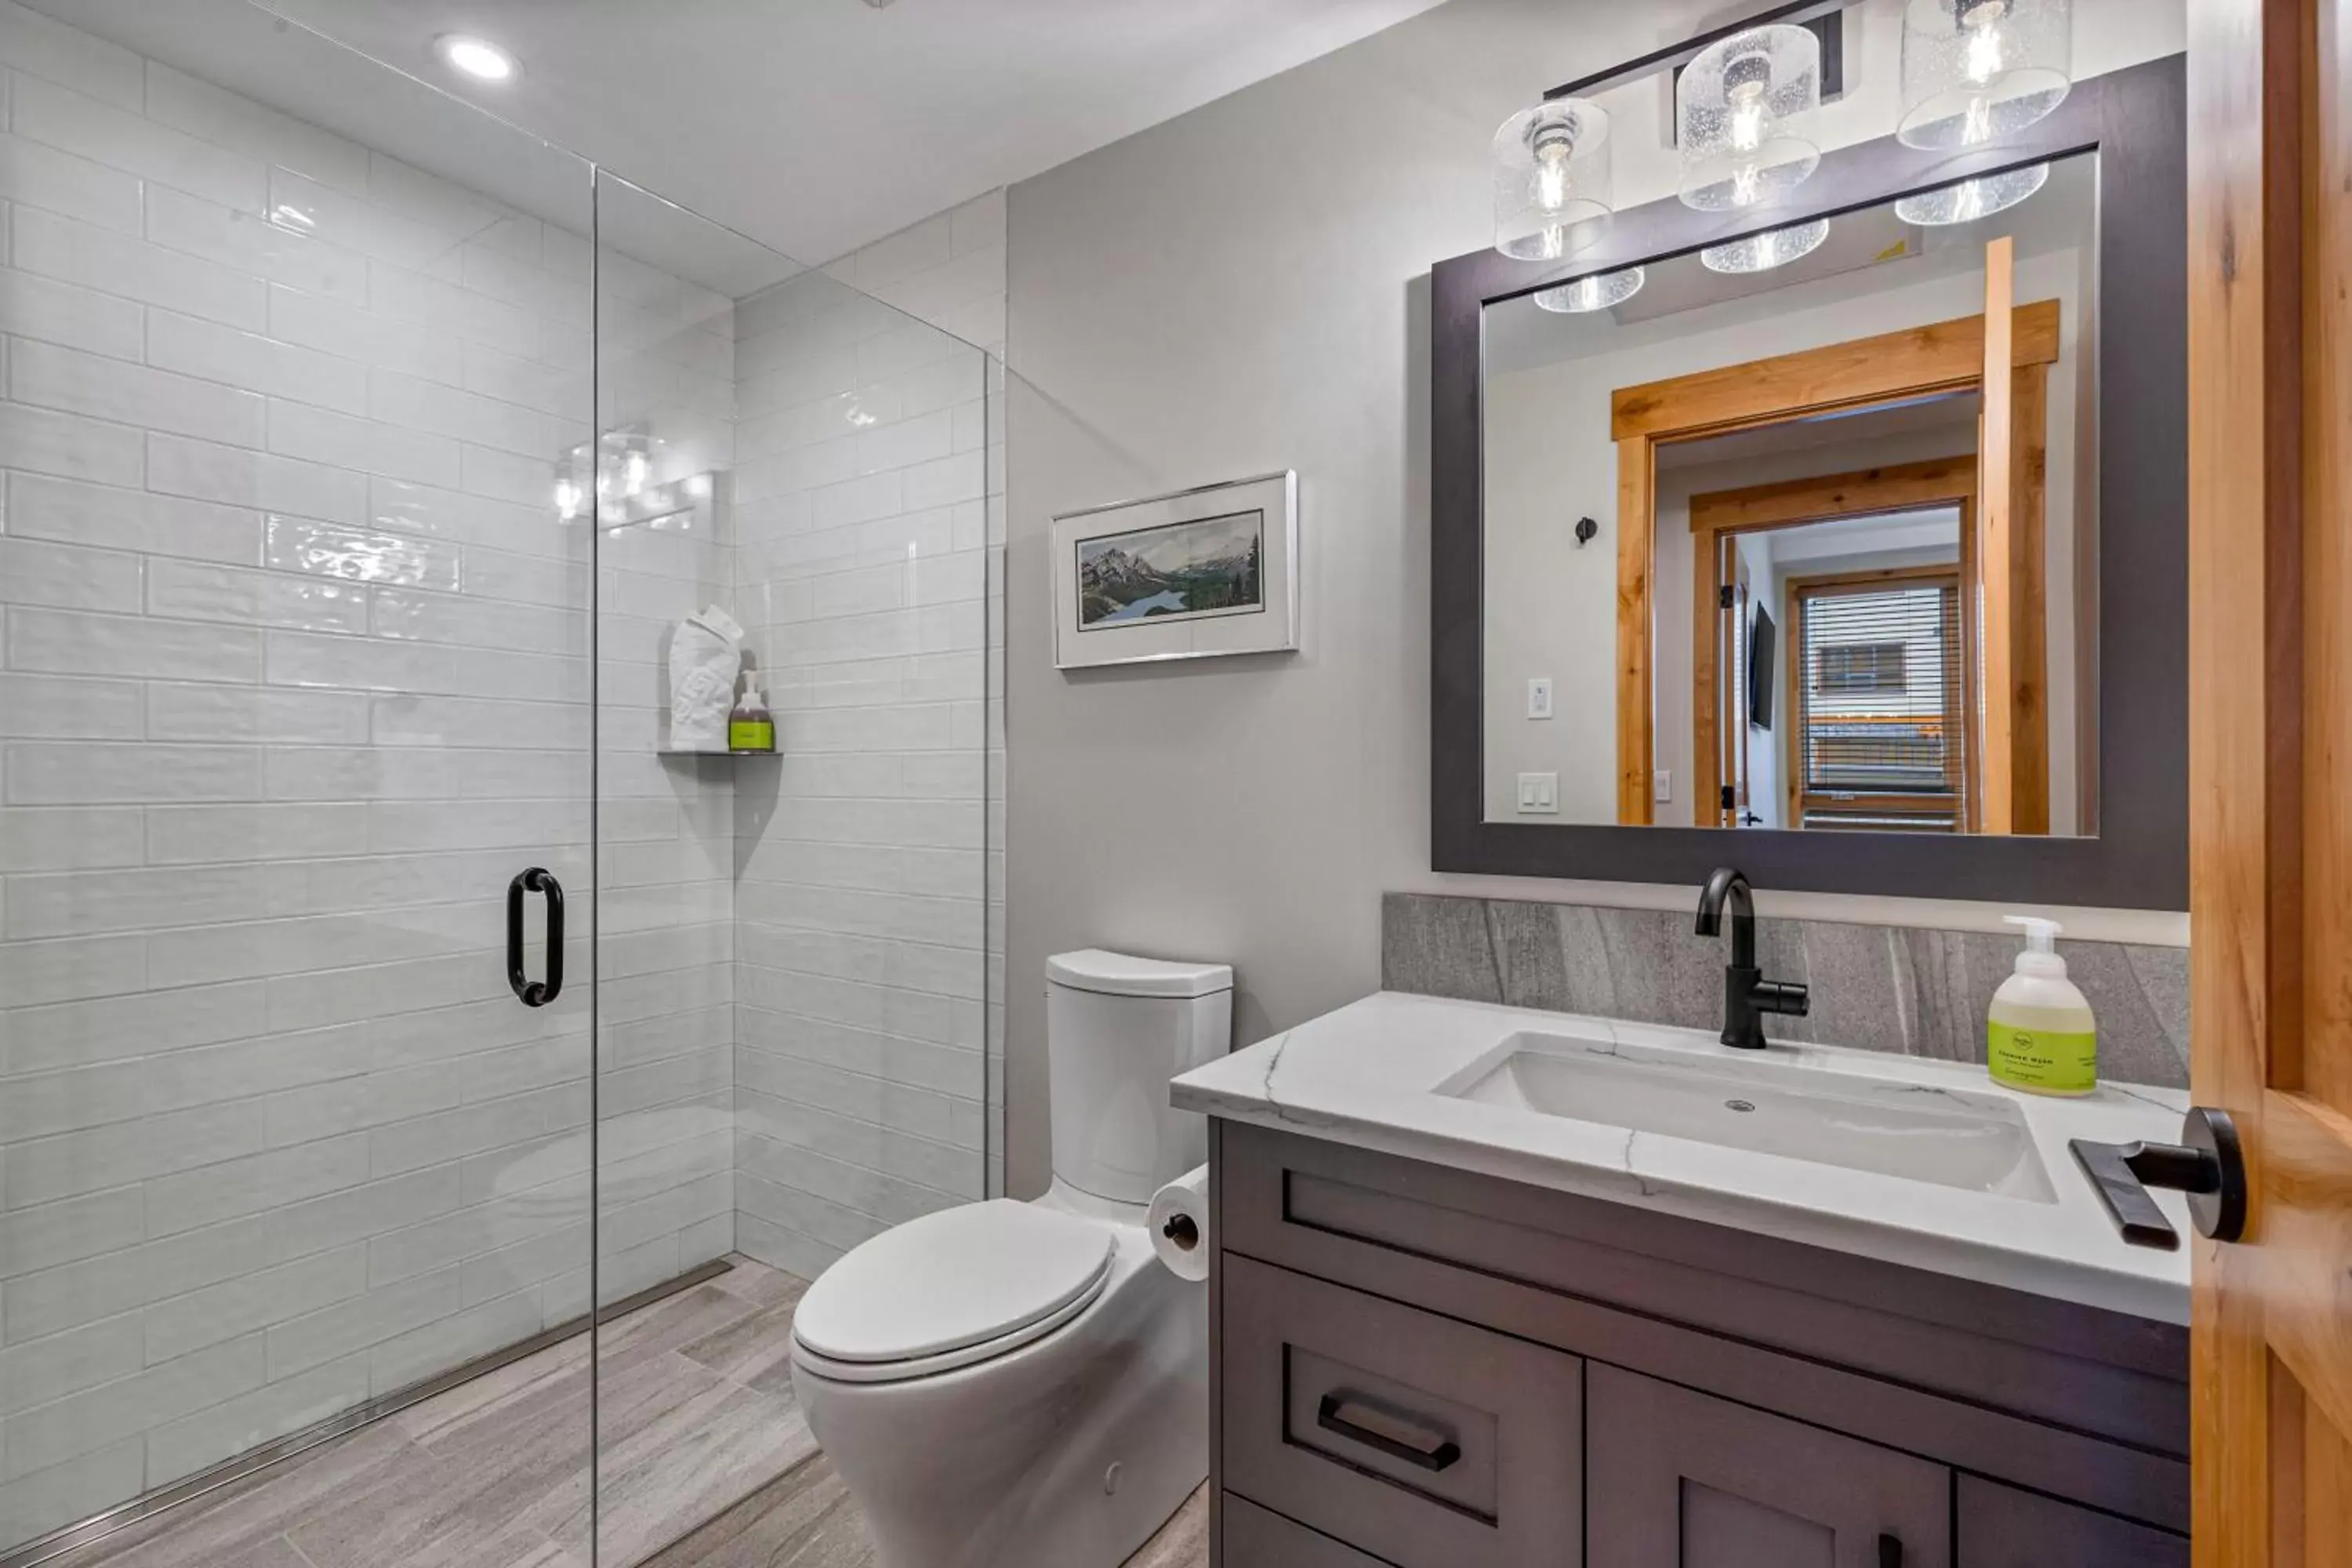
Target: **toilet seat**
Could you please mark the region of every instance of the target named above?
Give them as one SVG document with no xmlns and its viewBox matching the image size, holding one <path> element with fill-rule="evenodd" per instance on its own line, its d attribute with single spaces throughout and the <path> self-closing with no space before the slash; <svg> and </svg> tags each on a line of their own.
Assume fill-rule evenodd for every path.
<svg viewBox="0 0 2352 1568">
<path fill-rule="evenodd" d="M 796 1356 L 812 1373 L 840 1382 L 885 1383 L 924 1377 L 987 1361 L 1048 1335 L 1083 1312 L 1105 1290 L 1118 1244 L 1110 1227 L 1040 1205 L 1000 1199 L 928 1215 L 870 1238 L 829 1268 L 795 1308 L 793 1331 Z"/>
</svg>

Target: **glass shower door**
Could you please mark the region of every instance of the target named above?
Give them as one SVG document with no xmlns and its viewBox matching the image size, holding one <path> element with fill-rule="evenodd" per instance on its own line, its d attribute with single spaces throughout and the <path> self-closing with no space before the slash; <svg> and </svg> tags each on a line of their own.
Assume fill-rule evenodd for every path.
<svg viewBox="0 0 2352 1568">
<path fill-rule="evenodd" d="M 99 1534 L 154 1500 L 319 1439 L 588 1311 L 592 1289 L 593 529 L 556 504 L 560 470 L 593 426 L 589 166 L 256 8 L 219 6 L 202 27 L 169 26 L 165 8 L 111 7 L 107 38 L 8 6 L 0 20 L 6 121 L 0 422 L 0 1561 L 88 1520 Z M 370 1427 L 336 1479 L 352 1508 L 276 1514 L 246 1559 L 353 1568 L 504 1541 L 513 1561 L 588 1542 L 581 1512 L 591 1447 L 585 1340 L 572 1352 Z M 230 1488 L 140 1528 L 232 1530 Z M 548 942 L 560 887 L 569 942 Z"/>
</svg>

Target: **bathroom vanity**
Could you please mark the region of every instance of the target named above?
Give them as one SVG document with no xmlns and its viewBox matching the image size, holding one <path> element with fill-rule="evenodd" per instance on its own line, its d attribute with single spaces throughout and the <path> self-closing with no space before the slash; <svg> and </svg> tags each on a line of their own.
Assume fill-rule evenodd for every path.
<svg viewBox="0 0 2352 1568">
<path fill-rule="evenodd" d="M 2189 1559 L 2187 1254 L 2126 1246 L 2066 1144 L 2176 1137 L 2185 1095 L 2113 1087 L 2076 1102 L 2009 1093 L 1970 1066 L 1813 1046 L 1736 1054 L 1691 1031 L 1382 993 L 1177 1079 L 1173 1102 L 1213 1117 L 1215 1562 L 1224 1568 L 1448 1568 L 1533 1563 L 1622 1568 L 2185 1568 Z M 2178 1197 L 2158 1201 L 2181 1236 L 2190 1234 Z"/>
</svg>

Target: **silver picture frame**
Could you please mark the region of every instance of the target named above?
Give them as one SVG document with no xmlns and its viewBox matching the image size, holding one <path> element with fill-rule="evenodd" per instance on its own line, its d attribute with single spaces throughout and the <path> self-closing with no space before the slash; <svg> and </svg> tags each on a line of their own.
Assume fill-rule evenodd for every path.
<svg viewBox="0 0 2352 1568">
<path fill-rule="evenodd" d="M 1237 655 L 1294 652 L 1298 647 L 1297 512 L 1296 471 L 1285 470 L 1057 514 L 1053 520 L 1051 561 L 1055 667 L 1064 670 Z"/>
</svg>

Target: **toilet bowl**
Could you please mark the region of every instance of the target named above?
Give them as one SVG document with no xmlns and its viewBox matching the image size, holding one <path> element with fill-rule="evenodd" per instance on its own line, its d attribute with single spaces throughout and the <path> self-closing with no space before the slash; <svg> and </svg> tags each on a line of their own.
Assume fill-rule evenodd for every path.
<svg viewBox="0 0 2352 1568">
<path fill-rule="evenodd" d="M 1030 1203 L 999 1199 L 938 1212 L 892 1228 L 845 1255 L 813 1284 L 794 1312 L 793 1385 L 811 1428 L 863 1514 L 879 1568 L 1119 1568 L 1207 1476 L 1209 1351 L 1206 1289 L 1176 1278 L 1154 1255 L 1144 1223 L 1150 1192 L 1199 1163 L 1206 1140 L 1199 1119 L 1166 1109 L 1166 1080 L 1229 1046 L 1231 971 L 1087 952 L 1049 961 L 1048 1046 L 1056 1173 L 1048 1194 Z"/>
</svg>

